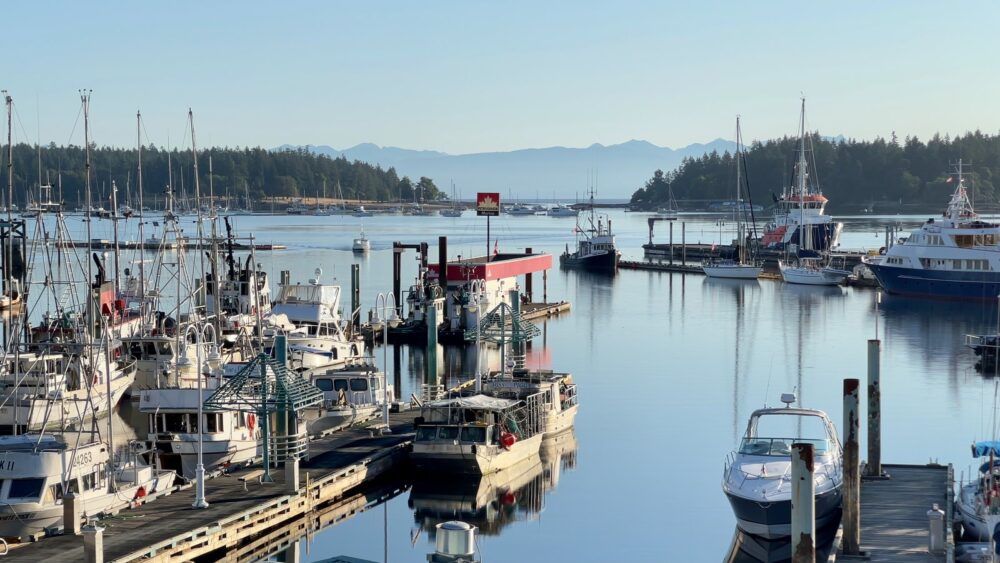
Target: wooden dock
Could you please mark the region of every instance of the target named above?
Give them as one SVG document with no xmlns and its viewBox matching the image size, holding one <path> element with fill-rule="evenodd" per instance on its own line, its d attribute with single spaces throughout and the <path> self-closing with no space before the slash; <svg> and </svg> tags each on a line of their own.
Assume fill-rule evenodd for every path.
<svg viewBox="0 0 1000 563">
<path fill-rule="evenodd" d="M 398 466 L 407 457 L 412 437 L 413 420 L 418 410 L 392 414 L 390 418 L 391 434 L 380 436 L 365 428 L 351 429 L 311 442 L 309 459 L 300 461 L 300 487 L 298 493 L 289 492 L 282 466 L 272 470 L 273 483 L 258 484 L 255 479 L 244 486 L 239 477 L 255 469 L 246 469 L 206 481 L 206 496 L 211 507 L 200 510 L 192 508 L 193 489 L 188 487 L 135 509 L 123 511 L 98 522 L 103 528 L 104 560 L 108 562 L 151 561 L 206 560 L 249 561 L 269 550 L 269 543 L 262 538 L 284 538 L 286 544 L 301 530 L 317 529 L 309 524 L 335 521 L 372 505 L 366 496 L 351 493 Z M 4 561 L 85 561 L 83 536 L 62 535 L 18 546 L 5 557 Z"/>
<path fill-rule="evenodd" d="M 658 261 L 631 261 L 621 260 L 618 268 L 625 269 L 670 272 L 686 273 L 704 275 L 704 272 L 700 264 L 690 264 L 674 263 Z"/>
<path fill-rule="evenodd" d="M 953 561 L 954 542 L 951 534 L 953 518 L 952 505 L 953 469 L 949 466 L 933 465 L 882 465 L 883 470 L 891 478 L 874 480 L 863 479 L 861 488 L 860 527 L 861 550 L 867 553 L 866 561 L 877 562 L 892 562 L 923 563 Z M 947 541 L 947 554 L 929 554 L 928 549 L 928 512 L 935 503 L 945 512 L 945 530 Z M 858 559 L 838 556 L 838 560 L 843 561 Z"/>
</svg>

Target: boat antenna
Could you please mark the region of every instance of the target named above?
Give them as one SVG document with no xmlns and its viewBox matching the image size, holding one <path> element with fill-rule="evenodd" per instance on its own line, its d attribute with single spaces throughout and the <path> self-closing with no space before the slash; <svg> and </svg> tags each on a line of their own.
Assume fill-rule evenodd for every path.
<svg viewBox="0 0 1000 563">
<path fill-rule="evenodd" d="M 772 352 L 769 364 L 768 377 L 765 389 L 764 409 L 767 407 L 767 398 L 769 395 L 769 390 L 773 369 L 774 353 Z"/>
</svg>

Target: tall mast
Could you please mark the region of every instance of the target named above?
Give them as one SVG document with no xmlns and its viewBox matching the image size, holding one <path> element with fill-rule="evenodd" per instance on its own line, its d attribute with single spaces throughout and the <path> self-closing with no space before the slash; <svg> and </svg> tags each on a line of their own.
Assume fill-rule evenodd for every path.
<svg viewBox="0 0 1000 563">
<path fill-rule="evenodd" d="M 13 193 L 13 161 L 12 138 L 12 98 L 5 89 L 2 92 L 4 96 L 7 113 L 7 128 L 8 132 L 7 141 L 8 147 L 7 164 L 8 180 L 7 213 L 8 222 L 12 221 Z M 4 272 L 5 277 L 9 277 L 9 272 Z"/>
<path fill-rule="evenodd" d="M 189 118 L 191 133 L 194 180 L 195 200 L 195 204 L 197 212 L 197 244 L 195 248 L 199 250 L 200 260 L 200 287 L 201 305 L 207 309 L 207 288 L 205 284 L 206 277 L 204 253 L 200 252 L 204 241 L 204 236 L 203 221 L 200 194 L 200 185 L 198 169 L 198 163 L 195 131 L 193 119 L 193 112 L 189 107 Z"/>
<path fill-rule="evenodd" d="M 89 125 L 89 111 L 90 97 L 92 90 L 80 90 L 81 100 L 83 108 L 84 118 L 85 150 L 85 200 L 88 216 L 86 220 L 87 249 L 87 254 L 90 254 L 90 245 L 93 239 L 92 234 L 92 216 L 91 218 L 92 202 L 91 171 Z M 87 287 L 90 288 L 93 281 L 93 262 L 88 255 L 86 262 L 87 266 Z M 92 300 L 92 294 L 90 289 L 88 289 L 87 298 L 89 304 Z M 93 319 L 89 319 L 87 323 L 93 326 Z"/>
<path fill-rule="evenodd" d="M 210 203 L 210 211 L 209 215 L 211 224 L 211 257 L 213 274 L 215 315 L 212 321 L 216 339 L 221 335 L 221 320 L 222 308 L 220 276 L 221 269 L 219 268 L 218 223 L 217 212 L 213 197 L 213 203 Z M 209 179 L 210 193 L 214 195 L 212 158 L 209 154 Z"/>
<path fill-rule="evenodd" d="M 114 261 L 114 284 L 116 299 L 119 291 L 119 277 L 120 269 L 119 258 L 120 252 L 118 234 L 118 224 L 119 218 L 118 214 L 117 189 L 116 183 L 112 178 L 111 187 L 111 215 L 113 223 L 113 237 L 114 251 L 113 255 Z"/>
<path fill-rule="evenodd" d="M 144 201 L 142 171 L 142 154 L 141 131 L 141 112 L 137 110 L 137 175 L 139 196 L 138 201 L 138 234 L 140 248 L 145 244 L 143 214 Z M 139 270 L 139 289 L 142 293 L 140 299 L 141 315 L 145 315 L 145 299 L 146 295 L 145 282 L 144 259 L 140 251 Z"/>
<path fill-rule="evenodd" d="M 738 260 L 741 265 L 744 261 L 745 256 L 743 244 L 742 225 L 743 206 L 741 196 L 741 188 L 740 184 L 741 180 L 740 168 L 741 150 L 740 143 L 741 139 L 740 128 L 740 115 L 736 116 L 736 147 L 735 152 L 736 174 L 736 198 L 735 196 L 737 219 Z"/>
<path fill-rule="evenodd" d="M 804 96 L 801 100 L 800 129 L 800 144 L 798 168 L 798 176 L 797 180 L 799 196 L 799 204 L 801 210 L 803 203 L 802 198 L 806 192 L 806 165 L 807 163 L 805 153 L 805 99 Z"/>
</svg>

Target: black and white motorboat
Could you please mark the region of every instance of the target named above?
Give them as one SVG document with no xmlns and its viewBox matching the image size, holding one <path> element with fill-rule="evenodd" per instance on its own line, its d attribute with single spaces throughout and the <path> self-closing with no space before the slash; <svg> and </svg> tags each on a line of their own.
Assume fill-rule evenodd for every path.
<svg viewBox="0 0 1000 563">
<path fill-rule="evenodd" d="M 842 450 L 835 427 L 823 411 L 792 407 L 797 398 L 792 394 L 782 394 L 783 407 L 758 409 L 751 414 L 747 429 L 738 449 L 730 454 L 725 465 L 723 489 L 732 507 L 740 529 L 750 534 L 770 539 L 789 536 L 791 532 L 791 450 L 792 443 L 811 443 L 814 447 L 815 524 L 817 528 L 822 528 L 840 517 L 843 479 Z"/>
</svg>

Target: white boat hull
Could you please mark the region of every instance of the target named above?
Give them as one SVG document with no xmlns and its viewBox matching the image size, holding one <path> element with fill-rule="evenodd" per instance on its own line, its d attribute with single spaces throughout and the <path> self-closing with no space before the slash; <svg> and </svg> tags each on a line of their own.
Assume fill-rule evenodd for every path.
<svg viewBox="0 0 1000 563">
<path fill-rule="evenodd" d="M 440 470 L 459 473 L 490 474 L 512 466 L 525 459 L 538 454 L 543 437 L 540 433 L 513 444 L 508 451 L 497 445 L 439 443 L 414 441 L 411 458 L 419 470 Z"/>
<path fill-rule="evenodd" d="M 731 265 L 704 265 L 703 270 L 706 276 L 713 278 L 728 279 L 743 279 L 754 280 L 758 278 L 761 268 L 756 266 L 737 264 Z"/>
</svg>

